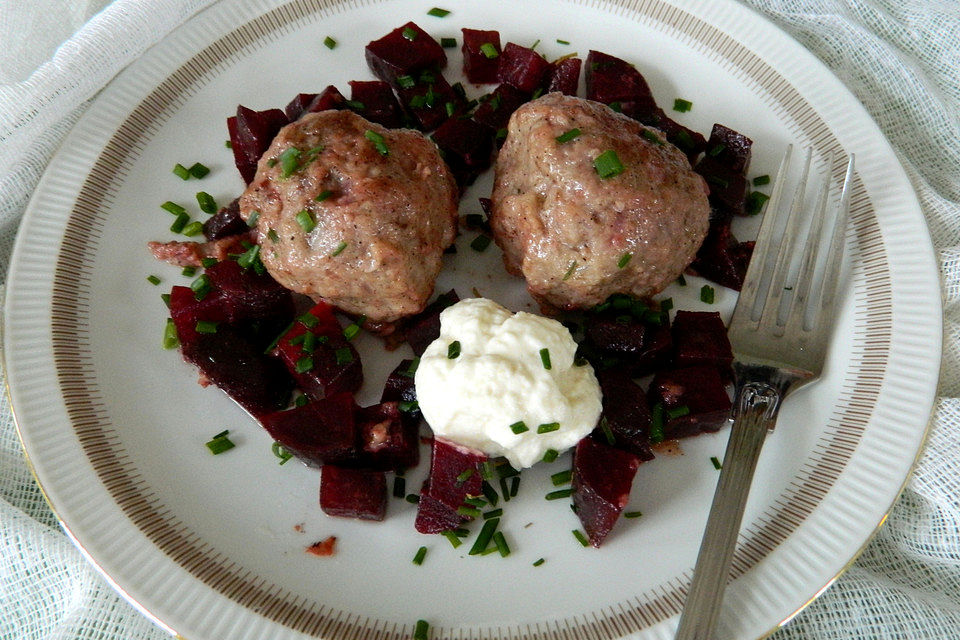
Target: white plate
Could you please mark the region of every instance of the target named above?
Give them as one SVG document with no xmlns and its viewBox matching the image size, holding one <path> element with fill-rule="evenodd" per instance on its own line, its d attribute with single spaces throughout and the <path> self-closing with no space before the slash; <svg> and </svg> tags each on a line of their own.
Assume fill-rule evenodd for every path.
<svg viewBox="0 0 960 640">
<path fill-rule="evenodd" d="M 733 2 L 449 1 L 447 19 L 426 16 L 433 1 L 364 2 L 235 0 L 221 3 L 192 19 L 120 74 L 96 99 L 47 170 L 24 219 L 11 267 L 5 312 L 6 371 L 22 440 L 51 505 L 83 551 L 131 599 L 162 624 L 191 640 L 315 637 L 400 639 L 410 636 L 416 619 L 428 620 L 435 638 L 670 638 L 682 602 L 716 477 L 710 456 L 721 456 L 727 431 L 686 441 L 683 456 L 659 458 L 640 467 L 629 507 L 644 516 L 620 522 L 601 550 L 582 548 L 570 533 L 579 523 L 563 501 L 546 502 L 550 473 L 569 465 L 569 457 L 525 474 L 519 497 L 507 505 L 503 526 L 514 552 L 508 558 L 468 556 L 442 538 L 415 534 L 412 504 L 393 499 L 383 524 L 326 518 L 317 506 L 318 473 L 296 464 L 278 466 L 267 434 L 217 390 L 198 387 L 193 369 L 159 346 L 165 313 L 158 294 L 187 278 L 151 260 L 146 241 L 169 237 L 170 216 L 157 206 L 168 199 L 188 204 L 201 188 L 225 203 L 242 189 L 225 142 L 224 119 L 238 102 L 257 109 L 284 105 L 294 94 L 371 77 L 363 61 L 363 45 L 412 18 L 436 36 L 459 36 L 460 27 L 499 29 L 505 42 L 534 43 L 549 57 L 595 48 L 637 63 L 663 106 L 682 96 L 695 106 L 677 119 L 705 133 L 718 120 L 755 139 L 752 175 L 772 172 L 787 143 L 813 147 L 819 162 L 831 151 L 856 152 L 858 169 L 848 246 L 853 266 L 834 346 L 823 380 L 789 401 L 761 459 L 737 553 L 719 637 L 756 638 L 790 617 L 845 568 L 883 519 L 905 482 L 924 437 L 936 385 L 940 353 L 940 297 L 930 241 L 914 194 L 886 141 L 855 99 L 812 55 L 771 25 Z M 437 289 L 455 285 L 466 295 L 472 287 L 516 309 L 530 305 L 520 282 L 505 275 L 496 248 L 477 255 L 465 233 Z M 387 373 L 406 352 L 386 353 L 367 335 L 361 340 L 367 382 L 361 400 L 373 400 Z M 203 181 L 182 182 L 169 173 L 174 164 L 197 161 L 214 169 Z M 227 427 L 238 447 L 212 458 L 203 442 Z M 336 555 L 323 559 L 304 554 L 306 545 L 330 535 L 338 536 Z M 669 291 L 681 308 L 708 308 L 695 299 L 700 282 Z M 463 200 L 463 212 L 478 211 L 476 198 L 489 192 L 489 180 L 478 183 Z M 716 308 L 728 314 L 736 295 L 719 287 Z M 410 561 L 421 544 L 430 549 L 422 567 Z M 408 479 L 408 491 L 416 491 L 423 466 Z M 145 282 L 151 272 L 163 276 L 162 288 Z M 333 51 L 321 44 L 328 34 L 340 42 Z M 459 69 L 459 54 L 453 53 L 448 75 Z"/>
</svg>

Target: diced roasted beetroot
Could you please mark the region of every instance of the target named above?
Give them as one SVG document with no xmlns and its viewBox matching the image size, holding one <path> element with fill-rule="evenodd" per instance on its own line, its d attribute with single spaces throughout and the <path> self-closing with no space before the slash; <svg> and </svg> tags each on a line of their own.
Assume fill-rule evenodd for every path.
<svg viewBox="0 0 960 640">
<path fill-rule="evenodd" d="M 432 138 L 442 153 L 445 160 L 453 172 L 461 186 L 471 184 L 476 177 L 490 166 L 492 156 L 494 131 L 470 118 L 453 117 L 446 120 L 434 133 Z"/>
<path fill-rule="evenodd" d="M 414 380 L 413 360 L 409 359 L 403 359 L 391 373 L 386 380 L 380 401 L 383 402 L 405 402 L 407 403 L 416 402 L 417 398 Z"/>
<path fill-rule="evenodd" d="M 419 358 L 432 341 L 439 337 L 440 331 L 440 323 L 439 316 L 442 311 L 460 300 L 456 292 L 452 289 L 446 293 L 441 294 L 420 313 L 410 319 L 406 332 L 407 340 L 414 352 Z"/>
<path fill-rule="evenodd" d="M 341 467 L 334 465 L 325 465 L 321 471 L 320 494 L 320 507 L 328 515 L 378 521 L 382 521 L 386 513 L 387 497 L 386 481 L 384 472 L 380 471 Z"/>
<path fill-rule="evenodd" d="M 309 106 L 318 95 L 314 93 L 298 93 L 287 105 L 284 110 L 286 116 L 290 122 L 297 120 L 306 112 Z"/>
<path fill-rule="evenodd" d="M 740 291 L 753 250 L 754 242 L 738 242 L 731 232 L 729 217 L 725 219 L 711 220 L 707 236 L 701 246 L 691 267 L 697 274 L 721 285 Z"/>
<path fill-rule="evenodd" d="M 194 292 L 190 287 L 182 286 L 175 286 L 171 288 L 169 306 L 171 317 L 176 327 L 179 341 L 183 349 L 192 348 L 201 335 L 195 330 L 198 322 L 211 322 L 219 324 L 227 322 L 226 311 L 219 296 L 209 294 L 198 300 Z"/>
<path fill-rule="evenodd" d="M 429 493 L 429 482 L 424 484 L 419 497 L 415 526 L 416 530 L 421 533 L 439 533 L 457 528 L 463 523 L 463 518 L 457 510 L 432 497 Z"/>
<path fill-rule="evenodd" d="M 355 420 L 355 404 L 351 393 L 339 393 L 319 400 L 313 400 L 299 407 L 270 413 L 260 417 L 260 421 L 271 437 L 286 450 L 308 465 L 317 467 L 326 464 L 344 464 L 355 466 L 357 461 L 357 426 Z"/>
<path fill-rule="evenodd" d="M 746 215 L 746 200 L 748 192 L 748 182 L 743 173 L 734 170 L 710 155 L 712 149 L 708 147 L 707 152 L 696 165 L 695 169 L 705 180 L 709 188 L 709 198 L 712 205 L 726 210 L 727 214 Z"/>
<path fill-rule="evenodd" d="M 633 480 L 640 462 L 637 456 L 601 443 L 591 438 L 583 438 L 576 447 L 573 458 L 572 488 L 575 510 L 593 547 L 599 547 L 616 523 L 628 502 Z"/>
<path fill-rule="evenodd" d="M 647 461 L 653 459 L 649 434 L 651 417 L 647 400 L 643 391 L 632 379 L 632 375 L 626 367 L 613 367 L 597 374 L 601 386 L 603 408 L 600 425 L 592 432 L 592 437 L 598 441 L 632 453 L 642 461 Z"/>
<path fill-rule="evenodd" d="M 554 92 L 558 92 L 570 96 L 576 96 L 578 91 L 579 80 L 582 64 L 581 58 L 572 57 L 552 62 L 546 74 L 545 93 Z"/>
<path fill-rule="evenodd" d="M 540 87 L 550 65 L 541 55 L 532 49 L 508 42 L 500 55 L 497 78 L 502 83 L 508 84 L 523 92 L 530 94 Z"/>
<path fill-rule="evenodd" d="M 643 124 L 656 127 L 666 135 L 668 141 L 685 153 L 692 165 L 707 146 L 707 142 L 703 135 L 680 124 L 672 119 L 660 108 L 656 108 L 646 120 L 642 120 Z"/>
<path fill-rule="evenodd" d="M 254 268 L 242 268 L 236 260 L 223 260 L 205 270 L 212 289 L 211 294 L 220 298 L 228 322 L 271 319 L 288 323 L 295 310 L 295 305 L 290 291 L 278 283 L 265 271 L 258 273 Z"/>
<path fill-rule="evenodd" d="M 289 122 L 284 112 L 278 109 L 270 109 L 263 111 L 255 111 L 239 105 L 235 116 L 226 119 L 235 163 L 245 182 L 250 183 L 255 175 L 258 160 L 267 149 L 279 130 Z"/>
<path fill-rule="evenodd" d="M 679 369 L 660 371 L 655 374 L 648 391 L 651 406 L 655 412 L 657 403 L 663 404 L 664 422 L 663 434 L 665 439 L 680 438 L 719 430 L 726 421 L 729 415 L 731 404 L 721 375 L 713 365 L 698 365 Z"/>
<path fill-rule="evenodd" d="M 293 323 L 277 343 L 276 350 L 301 389 L 311 398 L 320 398 L 342 392 L 356 392 L 363 381 L 362 366 L 358 352 L 344 336 L 330 306 L 324 302 L 320 302 Z"/>
<path fill-rule="evenodd" d="M 452 518 L 437 517 L 438 514 L 449 513 L 431 502 L 435 501 L 456 513 L 467 497 L 480 495 L 482 491 L 482 477 L 480 471 L 481 465 L 488 457 L 478 451 L 435 437 L 433 443 L 429 476 L 421 491 L 421 499 L 415 524 L 416 529 L 422 533 L 439 533 L 452 527 L 446 525 Z M 455 527 L 466 518 L 458 514 Z M 446 528 L 437 529 L 438 525 Z"/>
<path fill-rule="evenodd" d="M 342 109 L 346 107 L 346 99 L 335 86 L 331 85 L 327 87 L 309 103 L 302 114 L 318 112 L 334 109 Z"/>
<path fill-rule="evenodd" d="M 416 83 L 412 86 L 398 88 L 399 100 L 413 120 L 417 128 L 422 131 L 432 131 L 445 121 L 451 114 L 460 112 L 463 107 L 463 99 L 449 84 L 442 74 L 438 71 L 423 71 L 416 77 Z"/>
<path fill-rule="evenodd" d="M 385 470 L 396 470 L 416 466 L 419 461 L 419 434 L 418 425 L 404 420 L 398 402 L 388 401 L 358 410 L 356 419 L 358 423 L 360 464 L 367 468 Z"/>
<path fill-rule="evenodd" d="M 624 60 L 591 49 L 586 60 L 585 82 L 587 98 L 605 104 L 620 103 L 622 112 L 643 122 L 647 120 L 656 108 L 655 100 L 647 83 L 638 70 Z"/>
<path fill-rule="evenodd" d="M 389 128 L 400 128 L 403 124 L 403 113 L 390 85 L 381 81 L 350 81 L 351 93 L 350 107 L 369 121 L 378 123 Z"/>
<path fill-rule="evenodd" d="M 215 214 L 203 223 L 203 232 L 205 237 L 211 241 L 247 232 L 250 228 L 240 215 L 239 210 L 239 199 L 234 199 L 230 204 L 222 208 Z"/>
<path fill-rule="evenodd" d="M 463 60 L 463 70 L 469 82 L 477 84 L 497 82 L 497 77 L 500 60 L 499 56 L 501 49 L 499 32 L 462 28 L 463 42 L 462 46 Z M 492 46 L 496 53 L 491 58 L 483 49 L 488 49 Z"/>
<path fill-rule="evenodd" d="M 501 84 L 489 94 L 487 98 L 483 100 L 474 113 L 474 119 L 478 122 L 489 127 L 495 132 L 505 128 L 513 112 L 530 99 L 531 95 L 507 84 Z"/>
<path fill-rule="evenodd" d="M 416 76 L 420 71 L 427 70 L 442 69 L 447 63 L 446 55 L 441 45 L 426 32 L 413 22 L 409 22 L 379 39 L 371 42 L 365 47 L 365 57 L 369 67 L 376 77 L 398 88 L 397 78 L 405 75 Z"/>
<path fill-rule="evenodd" d="M 726 378 L 733 361 L 732 350 L 724 324 L 718 312 L 694 312 L 681 310 L 676 313 L 672 328 L 674 360 L 678 367 L 686 367 L 694 365 L 707 365 L 715 367 Z"/>
<path fill-rule="evenodd" d="M 732 171 L 744 174 L 748 171 L 751 157 L 752 140 L 740 133 L 721 124 L 714 124 L 706 147 L 709 153 L 717 162 L 726 166 Z"/>
<path fill-rule="evenodd" d="M 604 304 L 606 309 L 597 313 L 589 314 L 584 321 L 585 345 L 602 353 L 600 364 L 624 366 L 635 376 L 645 375 L 656 368 L 664 366 L 670 362 L 672 341 L 669 326 L 669 315 L 653 308 L 643 301 L 624 296 L 614 296 Z"/>
<path fill-rule="evenodd" d="M 585 335 L 592 345 L 606 352 L 618 354 L 635 354 L 642 351 L 648 326 L 629 315 L 597 314 L 588 317 L 585 322 Z"/>
</svg>

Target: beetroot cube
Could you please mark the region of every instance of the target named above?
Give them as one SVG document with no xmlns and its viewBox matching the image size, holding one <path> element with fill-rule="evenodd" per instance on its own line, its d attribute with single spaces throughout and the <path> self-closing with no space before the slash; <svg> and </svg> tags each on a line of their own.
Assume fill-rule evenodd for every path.
<svg viewBox="0 0 960 640">
<path fill-rule="evenodd" d="M 675 370 L 661 371 L 655 374 L 648 391 L 650 403 L 654 412 L 659 411 L 655 405 L 660 404 L 663 412 L 663 435 L 665 439 L 686 437 L 704 432 L 715 432 L 728 420 L 731 404 L 723 380 L 715 367 L 707 365 L 699 365 Z"/>
<path fill-rule="evenodd" d="M 206 274 L 213 289 L 213 295 L 219 297 L 228 322 L 237 322 L 251 320 L 277 319 L 287 323 L 293 315 L 295 307 L 291 292 L 278 283 L 266 272 L 259 273 L 251 268 L 243 268 L 234 260 L 223 260 L 206 269 Z"/>
<path fill-rule="evenodd" d="M 616 354 L 635 354 L 642 351 L 647 331 L 647 326 L 628 315 L 596 314 L 587 318 L 585 325 L 585 334 L 590 343 L 605 352 Z"/>
<path fill-rule="evenodd" d="M 570 96 L 576 96 L 578 90 L 582 61 L 580 58 L 573 57 L 561 59 L 551 64 L 546 74 L 546 84 L 545 93 L 558 92 Z"/>
<path fill-rule="evenodd" d="M 342 109 L 346 107 L 346 99 L 335 86 L 331 85 L 327 87 L 309 103 L 302 114 L 317 112 L 334 109 Z"/>
<path fill-rule="evenodd" d="M 605 104 L 620 103 L 623 112 L 643 122 L 655 111 L 656 105 L 652 92 L 642 75 L 626 61 L 604 53 L 591 50 L 586 60 L 585 82 L 587 98 Z"/>
<path fill-rule="evenodd" d="M 704 240 L 691 267 L 697 274 L 721 285 L 739 291 L 742 286 L 753 248 L 754 242 L 738 242 L 731 232 L 729 217 L 728 219 L 711 220 L 707 236 Z"/>
<path fill-rule="evenodd" d="M 486 97 L 477 108 L 474 114 L 474 119 L 478 122 L 487 126 L 495 132 L 506 128 L 510 118 L 514 111 L 530 99 L 530 95 L 508 84 L 501 84 Z"/>
<path fill-rule="evenodd" d="M 672 329 L 675 364 L 680 367 L 695 365 L 711 365 L 720 372 L 727 373 L 732 365 L 733 355 L 726 329 L 718 312 L 694 312 L 681 310 L 676 313 Z"/>
<path fill-rule="evenodd" d="M 414 76 L 424 70 L 442 69 L 446 64 L 447 60 L 445 52 L 440 44 L 413 22 L 409 22 L 379 39 L 371 42 L 365 47 L 365 57 L 369 67 L 375 76 L 397 88 L 397 78 L 403 76 Z"/>
<path fill-rule="evenodd" d="M 271 437 L 285 449 L 310 466 L 320 466 L 324 464 L 342 464 L 355 465 L 357 460 L 357 429 L 355 419 L 355 406 L 352 393 L 339 393 L 323 399 L 315 400 L 296 408 L 274 412 L 261 416 L 260 421 Z"/>
<path fill-rule="evenodd" d="M 530 94 L 540 87 L 550 65 L 541 55 L 532 49 L 509 42 L 504 48 L 499 58 L 498 79 L 501 83 L 506 83 L 525 93 Z"/>
<path fill-rule="evenodd" d="M 748 171 L 751 157 L 752 140 L 740 133 L 721 124 L 714 124 L 706 147 L 709 154 L 718 162 L 726 166 L 732 171 L 744 174 Z"/>
<path fill-rule="evenodd" d="M 314 93 L 298 93 L 287 105 L 284 110 L 286 116 L 290 122 L 297 120 L 306 112 L 309 106 L 318 95 Z"/>
<path fill-rule="evenodd" d="M 439 316 L 442 311 L 460 300 L 457 294 L 453 289 L 444 294 L 441 294 L 421 312 L 410 319 L 406 329 L 406 337 L 415 354 L 419 357 L 426 349 L 432 341 L 439 337 L 440 331 L 440 323 Z"/>
<path fill-rule="evenodd" d="M 203 232 L 206 239 L 211 241 L 238 234 L 246 233 L 250 228 L 240 215 L 239 210 L 239 199 L 235 198 L 230 204 L 222 208 L 215 214 L 203 223 Z"/>
<path fill-rule="evenodd" d="M 378 521 L 383 520 L 386 511 L 387 499 L 385 472 L 342 467 L 334 465 L 325 465 L 321 471 L 320 494 L 320 507 L 328 515 Z"/>
<path fill-rule="evenodd" d="M 194 345 L 201 335 L 196 330 L 197 323 L 201 321 L 217 323 L 227 323 L 226 311 L 219 296 L 215 294 L 209 294 L 198 300 L 193 290 L 185 286 L 173 286 L 170 293 L 170 309 L 171 317 L 176 327 L 181 347 L 188 348 Z"/>
<path fill-rule="evenodd" d="M 358 426 L 361 463 L 366 468 L 386 470 L 396 470 L 416 466 L 419 460 L 419 439 L 418 426 L 415 422 L 411 428 L 409 422 L 404 422 L 397 402 L 383 402 L 377 405 L 360 409 L 357 413 L 356 419 Z"/>
<path fill-rule="evenodd" d="M 633 381 L 630 373 L 624 368 L 617 367 L 600 372 L 598 376 L 603 396 L 602 405 L 601 426 L 594 430 L 592 437 L 598 441 L 632 453 L 641 461 L 647 461 L 654 458 L 650 445 L 649 433 L 651 417 L 647 400 L 640 387 Z"/>
<path fill-rule="evenodd" d="M 350 81 L 352 109 L 370 121 L 378 123 L 388 128 L 400 128 L 403 124 L 403 113 L 389 84 L 381 81 Z"/>
<path fill-rule="evenodd" d="M 628 502 L 633 480 L 640 462 L 636 455 L 608 446 L 590 438 L 584 438 L 577 445 L 574 453 L 572 483 L 575 510 L 587 534 L 590 544 L 598 548 L 616 523 Z"/>
<path fill-rule="evenodd" d="M 289 122 L 284 112 L 278 109 L 270 109 L 263 111 L 255 111 L 239 105 L 235 116 L 228 118 L 227 123 L 235 163 L 245 182 L 249 184 L 254 178 L 258 161 L 281 128 Z"/>
<path fill-rule="evenodd" d="M 438 533 L 446 529 L 437 529 L 437 522 L 444 523 L 451 521 L 453 517 L 437 518 L 438 513 L 448 513 L 451 509 L 455 514 L 467 497 L 480 495 L 482 491 L 482 477 L 480 471 L 481 464 L 487 460 L 487 456 L 480 452 L 439 438 L 434 438 L 429 476 L 421 491 L 421 500 L 415 527 L 420 533 Z M 455 527 L 466 518 L 458 514 Z M 444 511 L 431 501 L 435 501 L 448 508 Z"/>
<path fill-rule="evenodd" d="M 276 350 L 301 389 L 310 397 L 319 399 L 332 394 L 358 391 L 363 379 L 362 366 L 358 352 L 344 336 L 329 304 L 320 302 L 293 323 L 277 343 Z"/>
<path fill-rule="evenodd" d="M 464 186 L 471 184 L 478 175 L 490 166 L 493 149 L 493 130 L 471 118 L 454 117 L 446 120 L 434 133 L 432 138 L 442 152 L 444 159 L 456 177 L 459 185 Z"/>
<path fill-rule="evenodd" d="M 463 524 L 463 518 L 457 510 L 432 497 L 429 493 L 429 483 L 425 482 L 419 497 L 415 526 L 416 530 L 421 533 L 434 534 L 454 529 Z"/>
<path fill-rule="evenodd" d="M 463 43 L 462 47 L 463 59 L 463 70 L 469 82 L 476 84 L 497 82 L 497 77 L 500 60 L 499 55 L 501 51 L 500 40 L 500 35 L 498 31 L 488 31 L 463 28 Z M 491 58 L 484 49 L 488 50 L 492 47 L 495 53 Z"/>
<path fill-rule="evenodd" d="M 727 214 L 746 215 L 746 200 L 748 192 L 748 183 L 743 173 L 735 170 L 710 155 L 712 149 L 708 147 L 707 152 L 696 165 L 695 169 L 705 180 L 709 188 L 709 198 L 712 205 L 724 209 Z"/>
<path fill-rule="evenodd" d="M 433 131 L 452 114 L 461 111 L 464 103 L 461 97 L 452 88 L 442 74 L 438 72 L 429 71 L 421 73 L 413 86 L 401 87 L 398 91 L 400 101 L 414 121 L 417 128 L 422 131 Z"/>
<path fill-rule="evenodd" d="M 417 399 L 414 381 L 415 368 L 413 366 L 414 360 L 404 358 L 390 374 L 387 379 L 380 400 L 382 402 L 415 403 Z M 415 410 L 411 412 L 419 416 L 419 411 Z"/>
</svg>

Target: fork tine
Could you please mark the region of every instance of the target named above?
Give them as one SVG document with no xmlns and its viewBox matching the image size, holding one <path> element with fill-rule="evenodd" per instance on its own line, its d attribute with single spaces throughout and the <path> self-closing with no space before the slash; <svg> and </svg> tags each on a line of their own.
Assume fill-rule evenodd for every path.
<svg viewBox="0 0 960 640">
<path fill-rule="evenodd" d="M 846 170 L 829 249 L 828 261 L 824 273 L 824 285 L 821 293 L 820 308 L 818 315 L 818 321 L 831 320 L 836 311 L 834 303 L 843 257 L 842 247 L 845 237 L 851 197 L 855 158 L 854 154 L 850 154 Z"/>
<path fill-rule="evenodd" d="M 733 313 L 733 318 L 742 326 L 753 325 L 753 311 L 755 307 L 757 293 L 763 279 L 764 268 L 772 247 L 771 241 L 776 224 L 787 173 L 790 164 L 793 148 L 792 144 L 787 147 L 776 174 L 776 178 L 756 240 L 752 257 L 749 263 L 739 297 Z"/>
</svg>

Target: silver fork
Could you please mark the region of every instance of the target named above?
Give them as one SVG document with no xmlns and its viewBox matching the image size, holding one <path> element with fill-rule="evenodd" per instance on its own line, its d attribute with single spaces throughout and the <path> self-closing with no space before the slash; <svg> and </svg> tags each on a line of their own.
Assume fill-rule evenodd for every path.
<svg viewBox="0 0 960 640">
<path fill-rule="evenodd" d="M 745 279 L 728 331 L 734 354 L 735 391 L 731 415 L 733 422 L 716 490 L 675 640 L 712 640 L 735 546 L 757 460 L 767 432 L 773 430 L 783 398 L 794 390 L 818 378 L 822 371 L 836 310 L 836 292 L 842 264 L 845 227 L 849 207 L 854 158 L 849 158 L 829 243 L 825 266 L 821 268 L 820 287 L 814 289 L 818 252 L 825 234 L 825 220 L 829 199 L 829 179 L 823 181 L 815 200 L 811 221 L 795 279 L 788 280 L 795 245 L 798 240 L 812 153 L 808 150 L 796 194 L 788 204 L 782 202 L 793 147 L 788 147 L 780 166 Z M 775 231 L 783 215 L 787 216 L 779 245 L 775 240 Z M 791 295 L 784 297 L 788 282 L 794 282 Z M 769 259 L 775 259 L 771 275 L 767 274 Z"/>
</svg>

